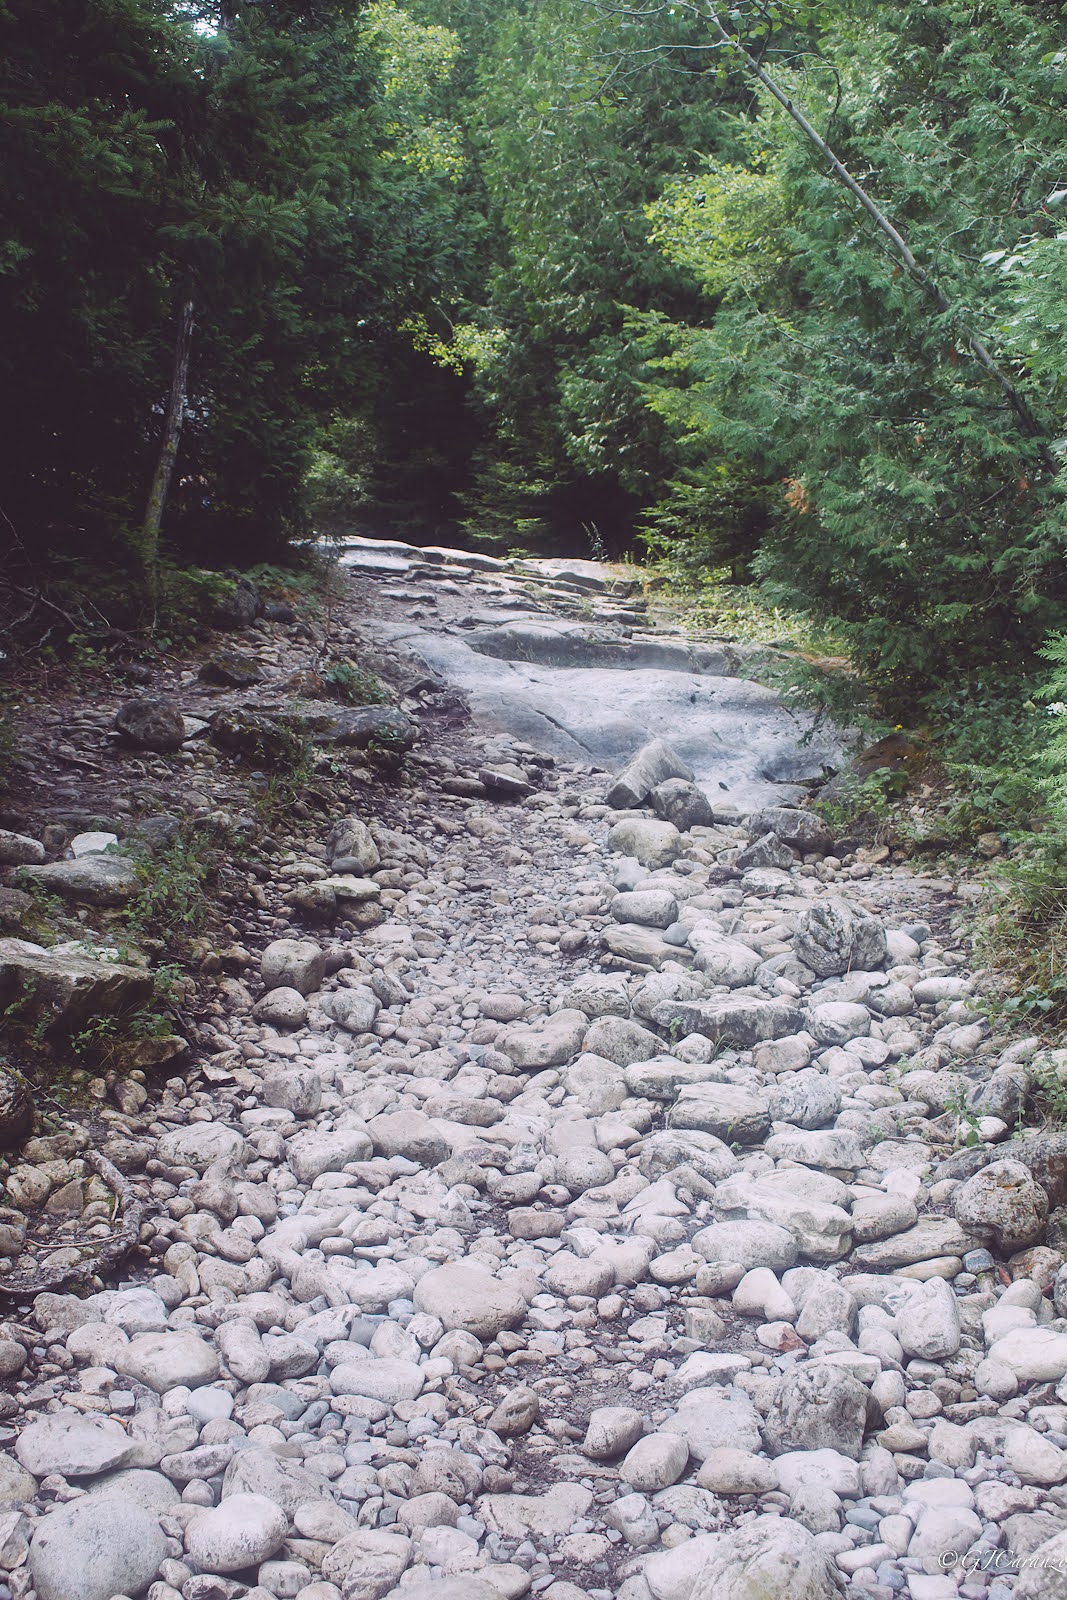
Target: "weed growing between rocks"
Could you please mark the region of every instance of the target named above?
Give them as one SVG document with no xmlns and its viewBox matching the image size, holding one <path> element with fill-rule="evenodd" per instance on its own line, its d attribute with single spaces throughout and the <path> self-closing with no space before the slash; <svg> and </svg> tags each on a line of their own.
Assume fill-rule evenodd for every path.
<svg viewBox="0 0 1067 1600">
<path fill-rule="evenodd" d="M 204 830 L 193 828 L 183 832 L 160 850 L 140 858 L 136 869 L 140 888 L 126 910 L 126 925 L 133 942 L 156 941 L 171 950 L 183 948 L 204 929 L 209 911 L 204 888 L 217 877 L 220 858 L 219 846 L 209 838 Z"/>
</svg>

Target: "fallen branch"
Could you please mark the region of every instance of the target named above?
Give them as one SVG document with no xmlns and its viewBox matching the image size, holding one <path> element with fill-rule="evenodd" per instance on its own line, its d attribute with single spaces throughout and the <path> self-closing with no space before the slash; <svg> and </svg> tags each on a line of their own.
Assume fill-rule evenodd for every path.
<svg viewBox="0 0 1067 1600">
<path fill-rule="evenodd" d="M 96 1252 L 93 1258 L 74 1264 L 0 1276 L 0 1298 L 27 1302 L 40 1293 L 88 1286 L 93 1278 L 115 1268 L 139 1241 L 141 1228 L 148 1208 L 116 1166 L 101 1154 L 93 1150 L 84 1157 L 115 1196 L 117 1204 L 113 1221 L 117 1221 L 121 1209 L 121 1220 L 111 1235 L 103 1241 L 90 1240 L 72 1241 L 73 1247 L 94 1247 Z"/>
</svg>

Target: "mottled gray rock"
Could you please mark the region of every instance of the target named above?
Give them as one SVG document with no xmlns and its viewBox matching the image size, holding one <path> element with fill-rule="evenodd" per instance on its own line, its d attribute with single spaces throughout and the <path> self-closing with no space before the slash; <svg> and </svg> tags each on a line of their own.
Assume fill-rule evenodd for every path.
<svg viewBox="0 0 1067 1600">
<path fill-rule="evenodd" d="M 722 1076 L 721 1068 L 712 1063 L 696 1063 L 683 1061 L 669 1055 L 657 1055 L 652 1058 L 632 1064 L 625 1069 L 625 1084 L 630 1093 L 635 1096 L 673 1103 L 682 1087 L 718 1082 Z"/>
<path fill-rule="evenodd" d="M 43 846 L 37 839 L 0 827 L 0 866 L 19 866 L 40 864 L 45 861 L 45 851 Z"/>
<path fill-rule="evenodd" d="M 411 1540 L 393 1529 L 374 1530 L 360 1529 L 340 1539 L 323 1559 L 322 1572 L 328 1583 L 337 1585 L 346 1600 L 379 1600 L 394 1592 L 394 1587 L 411 1559 Z M 468 1574 L 464 1579 L 464 1593 L 455 1600 L 479 1600 L 474 1579 Z M 446 1588 L 449 1580 L 438 1579 Z M 404 1595 L 412 1592 L 405 1586 Z M 448 1600 L 444 1594 L 438 1600 Z"/>
<path fill-rule="evenodd" d="M 708 924 L 698 924 L 689 934 L 688 941 L 694 952 L 694 967 L 705 974 L 709 983 L 735 988 L 752 983 L 763 962 L 763 957 L 746 945 L 723 937 L 718 928 Z"/>
<path fill-rule="evenodd" d="M 864 1037 L 870 1032 L 870 1015 L 866 1006 L 843 1001 L 830 1001 L 811 1005 L 806 1013 L 805 1024 L 806 1030 L 821 1044 L 829 1047 L 845 1045 L 852 1039 Z"/>
<path fill-rule="evenodd" d="M 988 1352 L 989 1360 L 1005 1366 L 1024 1382 L 1059 1382 L 1067 1372 L 1067 1333 L 1044 1327 L 1020 1327 L 1010 1331 L 994 1342 Z"/>
<path fill-rule="evenodd" d="M 855 1252 L 854 1261 L 857 1266 L 877 1271 L 884 1271 L 944 1256 L 961 1256 L 974 1245 L 973 1235 L 967 1232 L 952 1218 L 930 1216 L 921 1218 L 915 1226 L 902 1233 L 860 1246 Z"/>
<path fill-rule="evenodd" d="M 121 1353 L 121 1371 L 160 1394 L 178 1386 L 196 1387 L 213 1382 L 219 1376 L 219 1359 L 214 1349 L 196 1334 L 190 1331 L 178 1331 L 137 1335 Z"/>
<path fill-rule="evenodd" d="M 335 824 L 327 838 L 327 850 L 332 870 L 336 872 L 361 874 L 373 872 L 380 864 L 380 854 L 369 828 L 358 818 L 347 818 Z"/>
<path fill-rule="evenodd" d="M 113 1600 L 114 1596 L 142 1594 L 167 1554 L 167 1543 L 156 1514 L 119 1493 L 92 1495 L 54 1508 L 37 1526 L 30 1546 L 29 1568 L 39 1600 Z"/>
<path fill-rule="evenodd" d="M 193 1167 L 200 1171 L 217 1163 L 235 1162 L 243 1164 L 248 1152 L 246 1140 L 241 1133 L 218 1122 L 199 1122 L 169 1131 L 160 1138 L 158 1148 L 159 1159 L 170 1164 Z"/>
<path fill-rule="evenodd" d="M 848 1129 L 827 1129 L 815 1131 L 790 1129 L 780 1131 L 766 1140 L 764 1147 L 767 1154 L 778 1161 L 784 1160 L 820 1169 L 835 1171 L 857 1170 L 865 1164 L 864 1149 L 858 1134 Z"/>
<path fill-rule="evenodd" d="M 795 1264 L 798 1252 L 797 1241 L 789 1230 L 771 1223 L 756 1221 L 726 1221 L 713 1224 L 699 1231 L 692 1239 L 693 1248 L 708 1261 L 731 1262 L 748 1269 L 766 1267 L 779 1273 Z"/>
<path fill-rule="evenodd" d="M 118 1422 L 104 1416 L 59 1413 L 42 1417 L 25 1427 L 16 1442 L 15 1453 L 22 1466 L 36 1477 L 42 1477 L 58 1472 L 70 1478 L 89 1477 L 124 1465 L 132 1453 L 132 1441 Z"/>
<path fill-rule="evenodd" d="M 587 1426 L 586 1435 L 581 1447 L 583 1452 L 593 1459 L 602 1461 L 611 1460 L 627 1452 L 641 1436 L 644 1430 L 644 1419 L 641 1413 L 630 1407 L 609 1406 L 596 1408 L 590 1415 Z"/>
<path fill-rule="evenodd" d="M 314 1116 L 320 1109 L 322 1097 L 322 1085 L 319 1073 L 310 1068 L 292 1067 L 268 1073 L 264 1078 L 262 1088 L 263 1103 L 268 1106 L 288 1110 L 300 1117 Z"/>
<path fill-rule="evenodd" d="M 630 1013 L 629 987 L 625 976 L 619 973 L 600 973 L 595 971 L 578 976 L 565 990 L 562 999 L 561 1009 L 579 1010 L 592 1019 L 608 1016 L 628 1017 Z M 509 1017 L 499 1020 L 514 1020 Z"/>
<path fill-rule="evenodd" d="M 671 778 L 653 788 L 648 796 L 648 802 L 658 817 L 671 823 L 683 833 L 697 826 L 711 826 L 714 821 L 713 809 L 705 794 L 697 785 L 682 778 Z"/>
<path fill-rule="evenodd" d="M 222 1574 L 240 1571 L 267 1559 L 279 1548 L 285 1537 L 288 1525 L 286 1513 L 270 1500 L 261 1495 L 238 1493 L 226 1497 L 218 1507 L 202 1511 L 193 1517 L 186 1530 L 186 1544 L 190 1556 L 203 1571 Z"/>
<path fill-rule="evenodd" d="M 518 1068 L 534 1071 L 564 1065 L 573 1059 L 582 1050 L 582 1041 L 588 1027 L 588 1019 L 584 1013 L 576 1010 L 560 1010 L 536 1025 L 509 1027 L 499 1046 Z"/>
<path fill-rule="evenodd" d="M 421 1393 L 425 1379 L 417 1363 L 400 1359 L 371 1359 L 334 1366 L 330 1375 L 331 1390 L 337 1395 L 357 1395 L 380 1401 L 392 1406 L 404 1401 L 414 1400 Z"/>
<path fill-rule="evenodd" d="M 461 1262 L 455 1262 L 429 1270 L 415 1286 L 414 1299 L 418 1309 L 437 1317 L 449 1329 L 461 1329 L 483 1339 L 493 1339 L 502 1329 L 515 1327 L 526 1315 L 527 1301 L 518 1287 L 500 1281 L 478 1265 Z"/>
<path fill-rule="evenodd" d="M 325 976 L 326 958 L 324 950 L 313 940 L 299 939 L 282 939 L 271 942 L 264 950 L 261 959 L 261 977 L 267 990 L 282 988 L 294 989 L 306 997 L 319 989 Z"/>
<path fill-rule="evenodd" d="M 127 703 L 120 708 L 115 717 L 114 726 L 124 742 L 135 747 L 164 753 L 179 751 L 185 738 L 185 726 L 181 711 L 174 702 L 158 696 L 144 696 Z"/>
<path fill-rule="evenodd" d="M 1037 1242 L 1043 1235 L 1049 1209 L 1047 1195 L 1035 1182 L 1028 1169 L 1018 1161 L 1008 1159 L 993 1162 L 960 1185 L 952 1197 L 952 1206 L 955 1217 L 962 1226 L 1006 1255 L 1010 1255 Z"/>
<path fill-rule="evenodd" d="M 134 863 L 124 856 L 105 854 L 92 854 L 73 860 L 58 861 L 39 866 L 27 866 L 19 869 L 21 876 L 41 885 L 47 892 L 79 904 L 102 907 L 118 907 L 128 903 L 141 886 Z"/>
<path fill-rule="evenodd" d="M 733 864 L 742 871 L 753 869 L 768 869 L 789 870 L 794 862 L 793 851 L 774 831 L 763 833 L 737 855 Z"/>
<path fill-rule="evenodd" d="M 326 1172 L 340 1171 L 347 1163 L 364 1160 L 372 1154 L 373 1144 L 369 1133 L 363 1126 L 332 1131 L 324 1130 L 308 1131 L 297 1135 L 287 1141 L 287 1152 L 289 1163 L 300 1182 L 309 1184 Z"/>
<path fill-rule="evenodd" d="M 673 1129 L 692 1129 L 714 1135 L 729 1143 L 754 1144 L 765 1135 L 769 1126 L 769 1105 L 765 1096 L 730 1083 L 705 1083 L 683 1087 L 668 1117 L 669 1126 Z"/>
<path fill-rule="evenodd" d="M 754 1453 L 761 1448 L 759 1416 L 749 1398 L 733 1388 L 723 1392 L 712 1388 L 695 1388 L 681 1396 L 676 1413 L 665 1426 L 666 1430 L 684 1439 L 691 1454 L 699 1461 L 705 1460 L 713 1451 L 726 1446 Z"/>
<path fill-rule="evenodd" d="M 373 1117 L 367 1125 L 376 1153 L 388 1157 L 398 1155 L 427 1167 L 437 1166 L 449 1156 L 449 1147 L 438 1126 L 422 1112 L 406 1109 Z"/>
<path fill-rule="evenodd" d="M 604 802 L 615 810 L 627 810 L 641 805 L 653 789 L 671 779 L 681 779 L 691 783 L 694 776 L 693 771 L 671 748 L 665 741 L 656 739 L 643 746 L 617 776 L 607 791 Z"/>
<path fill-rule="evenodd" d="M 610 913 L 617 922 L 634 924 L 664 930 L 677 920 L 678 912 L 678 901 L 668 891 L 659 889 L 645 889 L 617 894 L 610 904 Z"/>
<path fill-rule="evenodd" d="M 667 1130 L 650 1134 L 643 1142 L 639 1165 L 643 1175 L 654 1180 L 687 1165 L 708 1182 L 715 1183 L 738 1170 L 738 1159 L 726 1143 L 713 1135 L 691 1130 L 684 1131 Z"/>
<path fill-rule="evenodd" d="M 373 1029 L 381 1009 L 381 1002 L 371 988 L 361 985 L 350 988 L 342 988 L 317 996 L 316 1003 L 326 1016 L 350 1033 L 367 1033 Z"/>
<path fill-rule="evenodd" d="M 635 1021 L 620 1017 L 602 1017 L 591 1023 L 582 1040 L 582 1050 L 600 1056 L 622 1067 L 628 1067 L 633 1063 L 647 1061 L 661 1053 L 663 1049 L 663 1041 L 659 1036 Z"/>
<path fill-rule="evenodd" d="M 748 830 L 751 840 L 772 832 L 786 844 L 805 853 L 827 854 L 832 847 L 833 838 L 826 824 L 812 812 L 784 807 L 770 807 L 753 814 L 748 821 Z"/>
<path fill-rule="evenodd" d="M 1028 1561 L 1021 1569 L 1012 1591 L 1013 1600 L 1067 1600 L 1067 1529 L 1038 1545 L 1029 1555 Z"/>
<path fill-rule="evenodd" d="M 271 989 L 254 1004 L 251 1014 L 255 1020 L 280 1029 L 297 1029 L 303 1026 L 307 1018 L 307 1004 L 300 991 L 290 987 L 276 987 Z"/>
<path fill-rule="evenodd" d="M 959 1351 L 961 1336 L 958 1302 L 949 1284 L 936 1276 L 928 1282 L 919 1284 L 897 1313 L 894 1324 L 894 1331 L 906 1355 L 929 1361 L 942 1361 L 954 1356 Z"/>
<path fill-rule="evenodd" d="M 670 865 L 683 851 L 682 835 L 671 822 L 636 817 L 624 819 L 612 826 L 607 838 L 607 847 L 620 854 L 634 857 L 644 865 L 653 869 Z"/>
<path fill-rule="evenodd" d="M 793 945 L 797 959 L 821 977 L 829 977 L 857 969 L 872 971 L 884 965 L 887 953 L 885 930 L 883 924 L 854 903 L 834 895 L 819 901 L 800 918 Z"/>
<path fill-rule="evenodd" d="M 867 1412 L 867 1392 L 859 1382 L 843 1369 L 824 1366 L 794 1368 L 783 1375 L 766 1417 L 764 1435 L 773 1456 L 796 1450 L 831 1449 L 856 1461 L 860 1458 Z"/>
<path fill-rule="evenodd" d="M 614 1176 L 614 1166 L 609 1156 L 597 1148 L 586 1146 L 578 1146 L 562 1152 L 553 1158 L 553 1180 L 576 1193 L 583 1193 L 589 1189 L 598 1187 L 611 1181 Z"/>
<path fill-rule="evenodd" d="M 790 1600 L 834 1600 L 838 1592 L 829 1560 L 810 1532 L 793 1519 L 767 1515 L 729 1532 L 710 1555 L 691 1591 L 690 1600 L 758 1600 L 788 1596 Z"/>
<path fill-rule="evenodd" d="M 804 1069 L 779 1078 L 770 1095 L 769 1109 L 772 1121 L 788 1123 L 796 1127 L 807 1129 L 824 1128 L 834 1120 L 841 1108 L 841 1093 L 833 1081 L 825 1074 L 805 1066 Z M 773 1049 L 774 1045 L 763 1047 Z"/>
<path fill-rule="evenodd" d="M 638 1440 L 629 1450 L 619 1469 L 621 1479 L 639 1493 L 655 1493 L 677 1482 L 688 1468 L 689 1448 L 687 1441 L 679 1434 L 660 1432 Z"/>
<path fill-rule="evenodd" d="M 787 1000 L 734 997 L 724 1001 L 711 1000 L 700 1002 L 673 1001 L 657 1006 L 654 1021 L 664 1029 L 679 1028 L 684 1032 L 702 1034 L 717 1042 L 741 1049 L 750 1049 L 763 1041 L 798 1032 L 803 1020 L 799 1007 Z"/>
</svg>

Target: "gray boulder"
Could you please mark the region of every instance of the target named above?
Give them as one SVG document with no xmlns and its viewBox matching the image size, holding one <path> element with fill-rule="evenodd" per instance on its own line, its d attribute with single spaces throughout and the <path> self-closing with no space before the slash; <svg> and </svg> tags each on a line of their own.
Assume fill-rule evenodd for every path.
<svg viewBox="0 0 1067 1600">
<path fill-rule="evenodd" d="M 683 1001 L 667 1002 L 656 1007 L 654 1021 L 667 1030 L 675 1026 L 686 1033 L 699 1033 L 716 1041 L 740 1049 L 749 1049 L 764 1041 L 799 1032 L 803 1019 L 800 1008 L 787 1000 L 738 997 L 721 1001 L 687 1002 Z"/>
<path fill-rule="evenodd" d="M 36 1527 L 30 1547 L 29 1568 L 38 1600 L 111 1600 L 114 1595 L 140 1595 L 152 1581 L 169 1548 L 155 1513 L 127 1497 L 114 1492 L 91 1495 L 54 1508 Z"/>
<path fill-rule="evenodd" d="M 886 934 L 882 923 L 858 906 L 835 895 L 819 902 L 801 916 L 794 942 L 795 958 L 823 978 L 839 975 L 854 969 L 873 971 L 883 966 L 887 955 Z"/>
<path fill-rule="evenodd" d="M 729 1531 L 713 1549 L 694 1583 L 689 1600 L 760 1600 L 788 1596 L 790 1600 L 835 1600 L 838 1593 L 828 1558 L 809 1531 L 798 1522 L 784 1517 L 767 1515 Z"/>
<path fill-rule="evenodd" d="M 103 907 L 122 906 L 130 901 L 139 888 L 139 880 L 133 862 L 122 856 L 106 854 L 91 854 L 76 859 L 20 868 L 22 877 L 40 884 L 49 892 L 80 904 Z"/>
<path fill-rule="evenodd" d="M 672 778 L 654 788 L 648 796 L 649 802 L 658 817 L 673 824 L 683 833 L 696 826 L 709 827 L 715 822 L 713 808 L 703 791 L 697 785 L 682 778 Z"/>
<path fill-rule="evenodd" d="M 773 1455 L 799 1450 L 831 1449 L 854 1460 L 860 1459 L 866 1422 L 868 1395 L 862 1384 L 843 1369 L 826 1366 L 799 1366 L 784 1374 L 766 1417 L 764 1432 L 768 1448 Z"/>
<path fill-rule="evenodd" d="M 830 830 L 820 817 L 809 811 L 784 807 L 770 807 L 753 814 L 748 821 L 749 837 L 754 840 L 768 833 L 774 833 L 786 844 L 805 853 L 828 854 L 834 842 Z"/>
<path fill-rule="evenodd" d="M 634 857 L 645 866 L 654 869 L 670 865 L 683 851 L 680 831 L 670 822 L 638 817 L 624 819 L 612 826 L 607 838 L 608 848 L 624 855 Z"/>
<path fill-rule="evenodd" d="M 953 1211 L 958 1222 L 1004 1254 L 1010 1255 L 1039 1241 L 1043 1235 L 1048 1216 L 1048 1198 L 1022 1163 L 1009 1159 L 993 1162 L 972 1176 L 957 1189 L 952 1198 Z"/>
<path fill-rule="evenodd" d="M 760 836 L 739 853 L 733 864 L 742 871 L 753 869 L 774 869 L 787 870 L 793 865 L 794 859 L 793 852 L 775 832 L 771 831 Z"/>
<path fill-rule="evenodd" d="M 185 738 L 185 724 L 179 708 L 171 701 L 161 697 L 145 696 L 129 702 L 120 708 L 115 718 L 115 727 L 125 743 L 138 748 L 164 753 L 179 751 Z"/>
<path fill-rule="evenodd" d="M 34 1014 L 49 1017 L 66 1030 L 76 1028 L 91 1016 L 104 1016 L 142 1007 L 153 992 L 150 973 L 125 963 L 94 959 L 89 956 L 60 954 L 19 939 L 0 939 L 0 1004 L 19 992 L 31 994 Z"/>
<path fill-rule="evenodd" d="M 653 790 L 673 777 L 692 783 L 694 772 L 663 740 L 654 740 L 640 749 L 617 777 L 605 795 L 605 803 L 614 809 L 630 809 L 641 805 Z"/>
<path fill-rule="evenodd" d="M 261 958 L 261 976 L 266 989 L 287 988 L 295 989 L 303 996 L 308 996 L 320 988 L 325 975 L 326 955 L 317 942 L 309 939 L 283 939 L 274 941 L 266 947 Z"/>
<path fill-rule="evenodd" d="M 15 866 L 41 864 L 45 859 L 45 852 L 42 844 L 36 839 L 0 827 L 0 866 Z"/>
</svg>

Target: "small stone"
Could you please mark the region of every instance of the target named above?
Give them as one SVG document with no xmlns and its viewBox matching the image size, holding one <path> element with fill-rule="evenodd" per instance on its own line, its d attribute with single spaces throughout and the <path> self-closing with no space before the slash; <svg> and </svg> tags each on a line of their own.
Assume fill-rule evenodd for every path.
<svg viewBox="0 0 1067 1600">
<path fill-rule="evenodd" d="M 492 1412 L 487 1425 L 490 1430 L 502 1438 L 518 1437 L 528 1432 L 540 1415 L 540 1400 L 535 1391 L 525 1387 L 518 1387 L 510 1391 Z"/>
<path fill-rule="evenodd" d="M 749 1452 L 727 1446 L 713 1451 L 704 1459 L 697 1476 L 698 1485 L 710 1492 L 729 1496 L 745 1494 L 761 1494 L 777 1489 L 779 1482 L 778 1471 L 774 1463 Z"/>
</svg>

